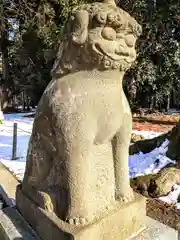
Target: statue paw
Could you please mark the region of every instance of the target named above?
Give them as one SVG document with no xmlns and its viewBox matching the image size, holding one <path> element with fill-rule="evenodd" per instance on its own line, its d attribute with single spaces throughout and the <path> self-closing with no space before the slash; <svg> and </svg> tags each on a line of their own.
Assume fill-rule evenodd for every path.
<svg viewBox="0 0 180 240">
<path fill-rule="evenodd" d="M 53 205 L 51 197 L 49 196 L 50 195 L 44 192 L 38 191 L 38 195 L 39 205 L 46 210 L 50 212 L 54 212 L 54 205 Z"/>
<path fill-rule="evenodd" d="M 116 197 L 118 201 L 124 202 L 127 203 L 125 202 L 129 202 L 133 200 L 134 200 L 134 193 L 132 189 L 130 187 L 130 189 L 125 191 L 124 194 L 116 194 Z"/>
<path fill-rule="evenodd" d="M 73 217 L 75 218 L 70 218 L 65 221 L 71 225 L 78 225 L 76 226 L 81 225 L 86 225 L 88 221 L 87 219 L 79 217 Z"/>
</svg>

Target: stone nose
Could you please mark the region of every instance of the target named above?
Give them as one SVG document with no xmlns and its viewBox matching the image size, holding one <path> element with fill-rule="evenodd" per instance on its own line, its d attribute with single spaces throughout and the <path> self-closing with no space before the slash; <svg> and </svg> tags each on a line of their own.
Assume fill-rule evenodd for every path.
<svg viewBox="0 0 180 240">
<path fill-rule="evenodd" d="M 129 34 L 125 36 L 125 42 L 127 46 L 132 48 L 133 47 L 135 46 L 136 38 L 131 34 Z"/>
</svg>

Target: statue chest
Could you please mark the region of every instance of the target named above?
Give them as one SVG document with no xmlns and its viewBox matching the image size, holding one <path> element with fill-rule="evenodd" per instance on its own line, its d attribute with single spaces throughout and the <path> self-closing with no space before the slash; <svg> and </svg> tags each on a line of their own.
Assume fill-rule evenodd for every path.
<svg viewBox="0 0 180 240">
<path fill-rule="evenodd" d="M 95 143 L 100 144 L 106 143 L 107 142 L 111 140 L 118 131 L 120 131 L 123 121 L 125 115 L 130 115 L 131 117 L 131 112 L 128 101 L 127 100 L 124 93 L 122 95 L 117 97 L 117 99 L 112 93 L 112 97 L 111 100 L 104 101 L 99 109 L 99 111 L 97 121 L 97 130 Z"/>
<path fill-rule="evenodd" d="M 100 115 L 98 119 L 97 120 L 97 129 L 95 143 L 98 144 L 103 144 L 107 142 L 113 138 L 114 136 L 119 130 L 121 126 L 123 117 L 123 113 L 118 109 L 110 109 L 106 111 L 105 114 Z"/>
</svg>

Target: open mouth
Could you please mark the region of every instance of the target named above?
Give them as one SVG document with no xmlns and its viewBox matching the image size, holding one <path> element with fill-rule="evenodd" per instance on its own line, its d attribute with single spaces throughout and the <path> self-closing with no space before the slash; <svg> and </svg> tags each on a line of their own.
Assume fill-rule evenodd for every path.
<svg viewBox="0 0 180 240">
<path fill-rule="evenodd" d="M 94 45 L 93 43 L 93 50 L 94 50 L 100 54 L 101 55 L 105 55 L 112 59 L 112 60 L 117 61 L 124 60 L 125 62 L 130 63 L 132 62 L 132 59 L 130 57 L 128 52 L 121 52 L 121 51 L 119 52 L 115 50 L 114 53 L 110 53 L 104 50 L 99 43 L 95 43 Z"/>
</svg>

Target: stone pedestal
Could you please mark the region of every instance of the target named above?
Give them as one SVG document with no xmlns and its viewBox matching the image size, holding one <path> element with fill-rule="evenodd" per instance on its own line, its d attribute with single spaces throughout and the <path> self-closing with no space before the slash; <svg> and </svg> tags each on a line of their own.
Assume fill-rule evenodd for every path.
<svg viewBox="0 0 180 240">
<path fill-rule="evenodd" d="M 58 240 L 85 240 L 124 240 L 130 237 L 135 236 L 142 231 L 145 227 L 146 211 L 145 202 L 145 198 L 139 195 L 135 194 L 135 200 L 126 204 L 117 202 L 116 206 L 111 207 L 108 212 L 108 215 L 104 215 L 101 219 L 98 219 L 92 223 L 83 227 L 79 226 L 70 225 L 60 219 L 54 214 L 46 211 L 40 208 L 36 205 L 23 193 L 21 189 L 21 184 L 17 188 L 16 199 L 17 207 L 20 212 L 36 232 L 42 240 L 51 240 L 49 239 Z"/>
<path fill-rule="evenodd" d="M 178 231 L 170 227 L 155 220 L 149 217 L 146 217 L 146 224 L 147 228 L 135 237 L 133 238 L 127 239 L 130 240 L 179 240 L 179 235 Z"/>
</svg>

